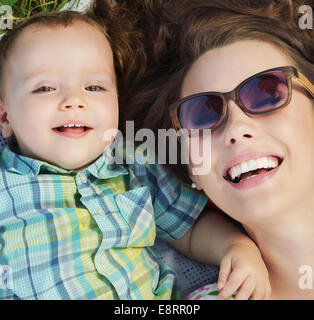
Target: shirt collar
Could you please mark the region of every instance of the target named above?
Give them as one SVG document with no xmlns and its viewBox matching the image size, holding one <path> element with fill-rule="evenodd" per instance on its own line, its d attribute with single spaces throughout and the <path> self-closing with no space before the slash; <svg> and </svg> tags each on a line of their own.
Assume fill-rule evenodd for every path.
<svg viewBox="0 0 314 320">
<path fill-rule="evenodd" d="M 15 172 L 24 175 L 38 175 L 39 173 L 70 174 L 76 171 L 74 170 L 66 170 L 53 165 L 43 161 L 27 157 L 17 153 L 15 146 L 7 145 L 3 150 L 1 154 L 1 159 L 5 166 L 8 171 Z"/>
<path fill-rule="evenodd" d="M 45 173 L 49 174 L 76 175 L 78 171 L 76 170 L 67 170 L 48 163 L 43 161 L 30 158 L 19 154 L 15 152 L 14 147 L 7 145 L 3 150 L 1 154 L 1 159 L 5 166 L 7 170 L 13 172 L 18 173 L 24 175 L 37 175 Z M 110 145 L 101 156 L 94 162 L 90 166 L 80 171 L 87 171 L 97 178 L 102 179 L 110 178 L 115 177 L 119 175 L 124 175 L 129 173 L 122 164 L 116 164 L 116 158 L 114 158 L 113 151 Z"/>
<path fill-rule="evenodd" d="M 123 161 L 115 154 L 114 149 L 114 143 L 112 143 L 97 160 L 88 167 L 85 169 L 88 171 L 94 176 L 97 178 L 101 179 L 112 178 L 121 175 L 125 175 L 129 173 L 123 165 Z"/>
</svg>

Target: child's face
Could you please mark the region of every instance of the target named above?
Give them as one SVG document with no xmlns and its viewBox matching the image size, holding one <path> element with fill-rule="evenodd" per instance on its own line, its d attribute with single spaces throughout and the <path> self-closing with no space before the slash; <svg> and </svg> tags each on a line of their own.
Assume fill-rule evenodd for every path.
<svg viewBox="0 0 314 320">
<path fill-rule="evenodd" d="M 292 100 L 288 106 L 278 111 L 254 117 L 246 115 L 232 100 L 228 102 L 228 115 L 225 123 L 211 134 L 211 169 L 210 174 L 194 177 L 197 183 L 220 208 L 242 223 L 262 221 L 277 212 L 288 211 L 298 203 L 303 203 L 305 207 L 313 206 L 314 176 L 313 164 L 314 160 L 314 109 L 312 103 L 305 93 L 293 80 Z M 258 41 L 242 41 L 221 48 L 209 51 L 201 57 L 193 64 L 184 81 L 182 92 L 183 97 L 196 93 L 208 91 L 228 92 L 233 89 L 243 80 L 261 71 L 276 67 L 292 65 L 291 61 L 277 48 L 267 43 Z M 236 160 L 235 165 L 252 159 L 261 158 L 261 155 L 280 156 L 283 160 L 275 174 L 264 177 L 253 178 L 249 184 L 236 187 L 224 178 L 224 174 L 230 160 Z M 209 136 L 204 136 L 201 141 L 206 144 L 210 143 Z"/>
<path fill-rule="evenodd" d="M 42 160 L 66 169 L 80 169 L 87 166 L 99 157 L 110 143 L 103 141 L 103 136 L 106 129 L 116 129 L 118 125 L 118 100 L 112 51 L 109 43 L 104 34 L 96 28 L 84 22 L 77 21 L 67 27 L 30 26 L 24 30 L 15 43 L 5 67 L 5 78 L 3 100 L 1 104 L 7 115 L 8 122 L 2 123 L 3 132 L 9 137 L 12 130 L 17 140 L 20 151 L 23 155 Z M 77 124 L 85 127 L 63 127 L 70 124 Z"/>
</svg>

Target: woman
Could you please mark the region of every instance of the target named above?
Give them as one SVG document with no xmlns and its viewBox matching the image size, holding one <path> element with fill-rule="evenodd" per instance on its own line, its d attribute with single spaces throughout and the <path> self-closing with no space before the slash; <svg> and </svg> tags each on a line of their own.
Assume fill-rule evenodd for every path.
<svg viewBox="0 0 314 320">
<path fill-rule="evenodd" d="M 314 90 L 314 46 L 312 31 L 299 29 L 297 11 L 303 1 L 244 1 L 176 0 L 166 2 L 158 1 L 153 4 L 146 0 L 146 12 L 142 22 L 154 41 L 146 41 L 155 45 L 146 49 L 154 53 L 155 59 L 132 102 L 128 104 L 129 118 L 136 118 L 142 126 L 156 131 L 160 128 L 171 128 L 171 120 L 177 129 L 211 129 L 211 134 L 190 138 L 190 142 L 197 138 L 205 145 L 211 143 L 211 169 L 209 173 L 189 176 L 198 189 L 202 189 L 216 206 L 243 225 L 247 232 L 260 248 L 269 272 L 272 289 L 272 299 L 314 299 L 314 291 L 309 284 L 306 289 L 301 285 L 299 272 L 303 267 L 314 268 L 314 169 L 314 108 L 313 104 Z M 180 165 L 173 168 L 185 180 L 189 179 L 188 170 Z M 155 13 L 158 19 L 154 20 Z"/>
</svg>

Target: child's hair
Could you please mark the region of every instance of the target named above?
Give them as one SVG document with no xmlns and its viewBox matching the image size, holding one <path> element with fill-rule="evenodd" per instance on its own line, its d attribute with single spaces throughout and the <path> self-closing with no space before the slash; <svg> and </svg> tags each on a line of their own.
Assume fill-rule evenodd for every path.
<svg viewBox="0 0 314 320">
<path fill-rule="evenodd" d="M 141 128 L 150 128 L 157 134 L 157 129 L 168 129 L 172 127 L 169 115 L 169 106 L 180 98 L 181 86 L 186 73 L 197 58 L 210 49 L 219 48 L 237 41 L 257 39 L 273 44 L 283 51 L 292 61 L 302 73 L 306 75 L 314 83 L 314 51 L 313 30 L 300 30 L 298 23 L 300 16 L 297 8 L 306 3 L 313 3 L 313 0 L 308 1 L 298 0 L 201 0 L 147 0 L 143 1 L 129 0 L 121 0 L 119 5 L 136 7 L 141 18 L 142 27 L 146 30 L 147 38 L 145 42 L 148 55 L 152 57 L 142 81 L 134 91 L 127 105 L 123 106 L 124 121 L 134 119 L 137 130 Z M 184 181 L 190 182 L 186 166 L 180 165 L 169 165 L 176 175 Z M 181 153 L 180 144 L 178 144 L 178 160 Z"/>
<path fill-rule="evenodd" d="M 141 32 L 137 29 L 133 28 L 132 22 L 131 11 L 126 11 L 123 15 L 121 10 L 117 11 L 115 7 L 108 0 L 94 0 L 90 9 L 85 13 L 67 10 L 61 11 L 42 12 L 31 16 L 27 18 L 6 33 L 0 40 L 0 98 L 2 94 L 4 70 L 5 63 L 10 54 L 15 42 L 23 30 L 32 25 L 51 27 L 56 27 L 61 26 L 66 27 L 77 21 L 85 22 L 99 29 L 109 41 L 113 52 L 115 69 L 117 76 L 118 92 L 128 91 L 135 82 L 136 78 L 142 74 L 140 70 L 144 70 L 146 59 L 142 45 Z"/>
</svg>

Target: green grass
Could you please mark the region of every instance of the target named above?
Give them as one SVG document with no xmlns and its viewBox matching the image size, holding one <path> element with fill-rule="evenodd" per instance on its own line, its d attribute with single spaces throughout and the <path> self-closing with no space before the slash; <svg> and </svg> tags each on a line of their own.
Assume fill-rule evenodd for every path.
<svg viewBox="0 0 314 320">
<path fill-rule="evenodd" d="M 26 18 L 36 13 L 44 11 L 51 11 L 55 10 L 57 11 L 63 8 L 67 2 L 71 0 L 0 0 L 0 5 L 8 5 L 12 7 L 13 17 L 12 16 L 14 26 L 16 24 L 25 18 Z M 78 4 L 80 0 L 75 0 L 74 6 Z"/>
</svg>

